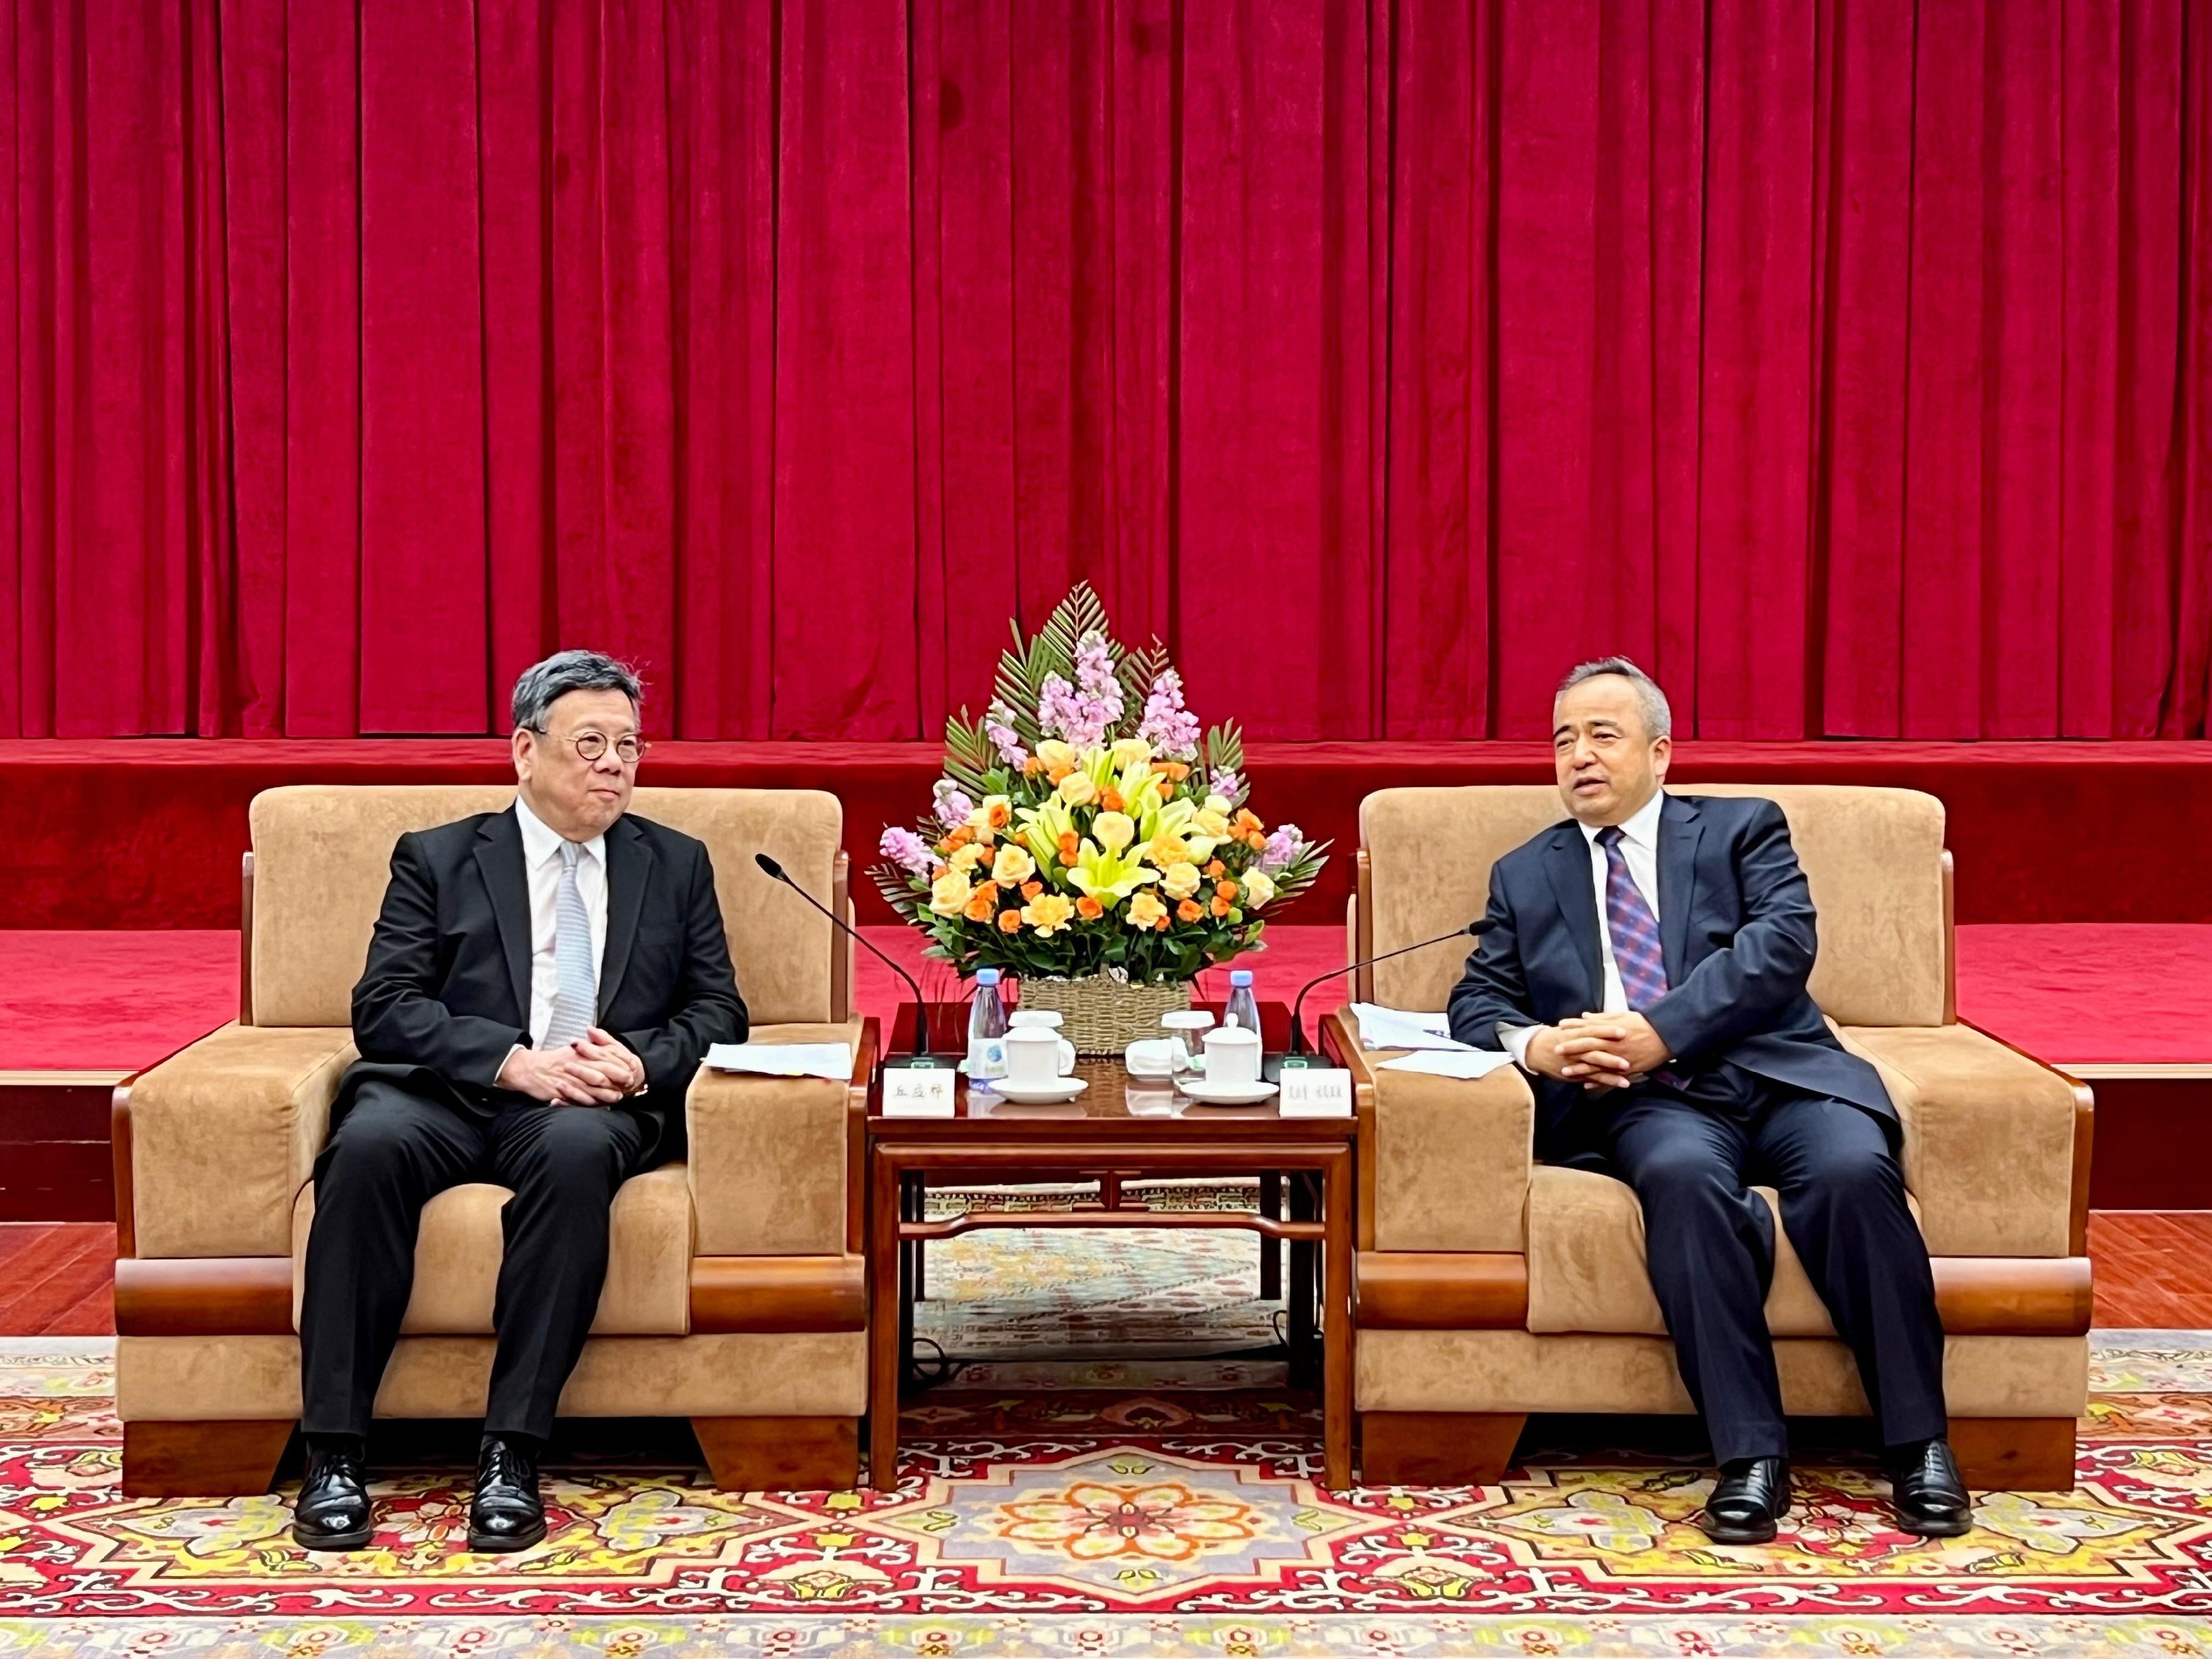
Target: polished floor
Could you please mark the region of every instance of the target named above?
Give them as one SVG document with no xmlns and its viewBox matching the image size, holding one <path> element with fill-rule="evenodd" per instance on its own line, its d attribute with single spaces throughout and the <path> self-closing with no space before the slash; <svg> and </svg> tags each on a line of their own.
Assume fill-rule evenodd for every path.
<svg viewBox="0 0 2212 1659">
<path fill-rule="evenodd" d="M 2212 1211 L 2099 1212 L 2091 1216 L 2090 1247 L 2096 1270 L 2095 1323 L 2106 1328 L 2212 1329 Z M 0 1336 L 109 1334 L 113 1329 L 110 1294 L 114 1253 L 112 1229 L 102 1224 L 0 1224 Z"/>
</svg>

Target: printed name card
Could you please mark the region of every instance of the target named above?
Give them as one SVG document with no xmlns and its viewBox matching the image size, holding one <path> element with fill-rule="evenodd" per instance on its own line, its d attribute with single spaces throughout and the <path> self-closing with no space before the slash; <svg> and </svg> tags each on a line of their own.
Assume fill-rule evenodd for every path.
<svg viewBox="0 0 2212 1659">
<path fill-rule="evenodd" d="M 955 1115 L 956 1073 L 949 1067 L 940 1068 L 886 1068 L 883 1073 L 883 1109 L 884 1116 L 950 1118 Z"/>
<path fill-rule="evenodd" d="M 1354 1114 L 1351 1073 L 1344 1068 L 1285 1069 L 1279 1075 L 1279 1115 L 1284 1117 L 1348 1117 Z"/>
</svg>

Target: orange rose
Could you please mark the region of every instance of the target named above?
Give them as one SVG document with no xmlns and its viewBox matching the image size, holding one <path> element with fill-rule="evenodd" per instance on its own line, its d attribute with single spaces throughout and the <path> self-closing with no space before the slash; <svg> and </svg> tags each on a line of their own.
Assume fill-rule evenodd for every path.
<svg viewBox="0 0 2212 1659">
<path fill-rule="evenodd" d="M 1238 810 L 1231 823 L 1238 831 L 1246 833 L 1264 829 L 1264 823 L 1249 808 Z"/>
<path fill-rule="evenodd" d="M 1170 924 L 1170 916 L 1164 910 L 1154 924 L 1155 931 L 1166 931 Z"/>
<path fill-rule="evenodd" d="M 1124 799 L 1118 791 L 1109 787 L 1103 792 L 1098 799 L 1098 805 L 1103 811 L 1120 812 L 1124 810 L 1125 804 Z"/>
<path fill-rule="evenodd" d="M 1018 932 L 1022 924 L 1021 914 L 1017 910 L 1010 908 L 1000 913 L 998 919 L 998 925 L 1000 931 L 1009 934 Z"/>
<path fill-rule="evenodd" d="M 1210 908 L 1215 917 L 1225 917 L 1231 908 L 1228 901 L 1222 897 L 1217 896 L 1211 901 Z"/>
<path fill-rule="evenodd" d="M 1179 782 L 1190 776 L 1191 769 L 1188 764 L 1179 762 L 1169 762 L 1166 765 L 1165 769 L 1170 777 L 1174 781 Z"/>
<path fill-rule="evenodd" d="M 1048 767 L 1046 773 L 1048 781 L 1055 788 L 1067 776 L 1076 769 L 1072 763 Z"/>
<path fill-rule="evenodd" d="M 1040 757 L 1035 755 L 1030 755 L 1024 760 L 1023 769 L 1024 775 L 1034 777 L 1043 769 L 1043 763 Z"/>
<path fill-rule="evenodd" d="M 1021 884 L 1020 891 L 1024 901 L 1033 901 L 1044 891 L 1044 885 L 1041 881 L 1032 880 Z"/>
<path fill-rule="evenodd" d="M 943 864 L 939 864 L 932 870 L 931 879 L 933 883 L 942 878 L 950 872 L 950 866 Z"/>
<path fill-rule="evenodd" d="M 998 889 L 995 883 L 986 881 L 974 889 L 970 900 L 964 908 L 963 914 L 968 920 L 987 923 L 996 911 Z"/>
<path fill-rule="evenodd" d="M 992 830 L 1002 830 L 1011 823 L 1012 811 L 1009 804 L 1004 798 L 994 798 L 988 805 L 988 822 Z"/>
<path fill-rule="evenodd" d="M 1076 909 L 1079 915 L 1086 921 L 1097 921 L 1103 913 L 1103 908 L 1098 901 L 1086 893 L 1079 897 L 1076 902 Z"/>
<path fill-rule="evenodd" d="M 1238 890 L 1236 883 L 1231 880 L 1222 880 L 1216 885 L 1215 896 L 1224 900 L 1232 900 L 1237 896 Z"/>
<path fill-rule="evenodd" d="M 1205 912 L 1194 900 L 1186 899 L 1180 902 L 1176 908 L 1176 914 L 1180 920 L 1187 923 L 1200 921 Z"/>
<path fill-rule="evenodd" d="M 1205 867 L 1204 873 L 1209 878 L 1218 879 L 1225 874 L 1225 866 L 1217 859 L 1210 861 Z"/>
<path fill-rule="evenodd" d="M 1078 861 L 1079 855 L 1079 839 L 1073 831 L 1062 833 L 1058 840 L 1057 848 L 1060 861 L 1063 866 L 1073 867 Z"/>
<path fill-rule="evenodd" d="M 1267 844 L 1267 836 L 1261 830 L 1253 830 L 1244 836 L 1245 842 L 1253 851 L 1264 851 Z"/>
</svg>

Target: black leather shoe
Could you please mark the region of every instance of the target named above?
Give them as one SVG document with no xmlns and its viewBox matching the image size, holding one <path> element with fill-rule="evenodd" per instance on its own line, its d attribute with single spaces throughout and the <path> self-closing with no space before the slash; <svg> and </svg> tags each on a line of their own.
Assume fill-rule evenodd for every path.
<svg viewBox="0 0 2212 1659">
<path fill-rule="evenodd" d="M 307 1469 L 295 1510 L 292 1532 L 295 1542 L 306 1550 L 326 1552 L 355 1551 L 368 1546 L 373 1532 L 371 1504 L 365 1487 L 364 1456 L 354 1444 L 308 1444 Z"/>
<path fill-rule="evenodd" d="M 543 1540 L 547 1529 L 538 1481 L 534 1448 L 514 1437 L 487 1435 L 481 1448 L 476 1489 L 471 1504 L 468 1542 L 471 1551 L 495 1553 L 520 1551 Z"/>
<path fill-rule="evenodd" d="M 1892 1482 L 1899 1525 L 1903 1531 L 1923 1536 L 1949 1537 L 1966 1534 L 1972 1523 L 1972 1502 L 1946 1440 L 1939 1437 L 1915 1445 L 1896 1448 L 1885 1454 L 1884 1463 Z"/>
<path fill-rule="evenodd" d="M 1753 1544 L 1771 1541 L 1776 1535 L 1778 1521 L 1788 1516 L 1791 1504 L 1789 1468 L 1785 1459 L 1771 1456 L 1735 1460 L 1723 1466 L 1715 1488 L 1705 1506 L 1701 1525 L 1708 1536 L 1717 1543 Z"/>
</svg>

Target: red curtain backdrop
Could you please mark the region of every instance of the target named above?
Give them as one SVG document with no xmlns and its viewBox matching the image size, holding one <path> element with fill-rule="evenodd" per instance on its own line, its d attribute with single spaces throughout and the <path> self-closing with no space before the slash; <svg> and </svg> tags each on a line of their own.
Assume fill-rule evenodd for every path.
<svg viewBox="0 0 2212 1659">
<path fill-rule="evenodd" d="M 1079 576 L 1099 586 L 1123 630 L 1174 646 L 1200 708 L 1276 738 L 1513 737 L 1541 731 L 1554 678 L 1580 656 L 1624 649 L 1662 677 L 1684 731 L 1718 738 L 2204 736 L 2212 608 L 2212 0 L 0 0 L 0 736 L 496 732 L 510 677 L 556 645 L 594 643 L 646 666 L 660 732 L 693 738 L 915 738 L 982 696 L 1009 612 L 1033 620 Z"/>
</svg>

